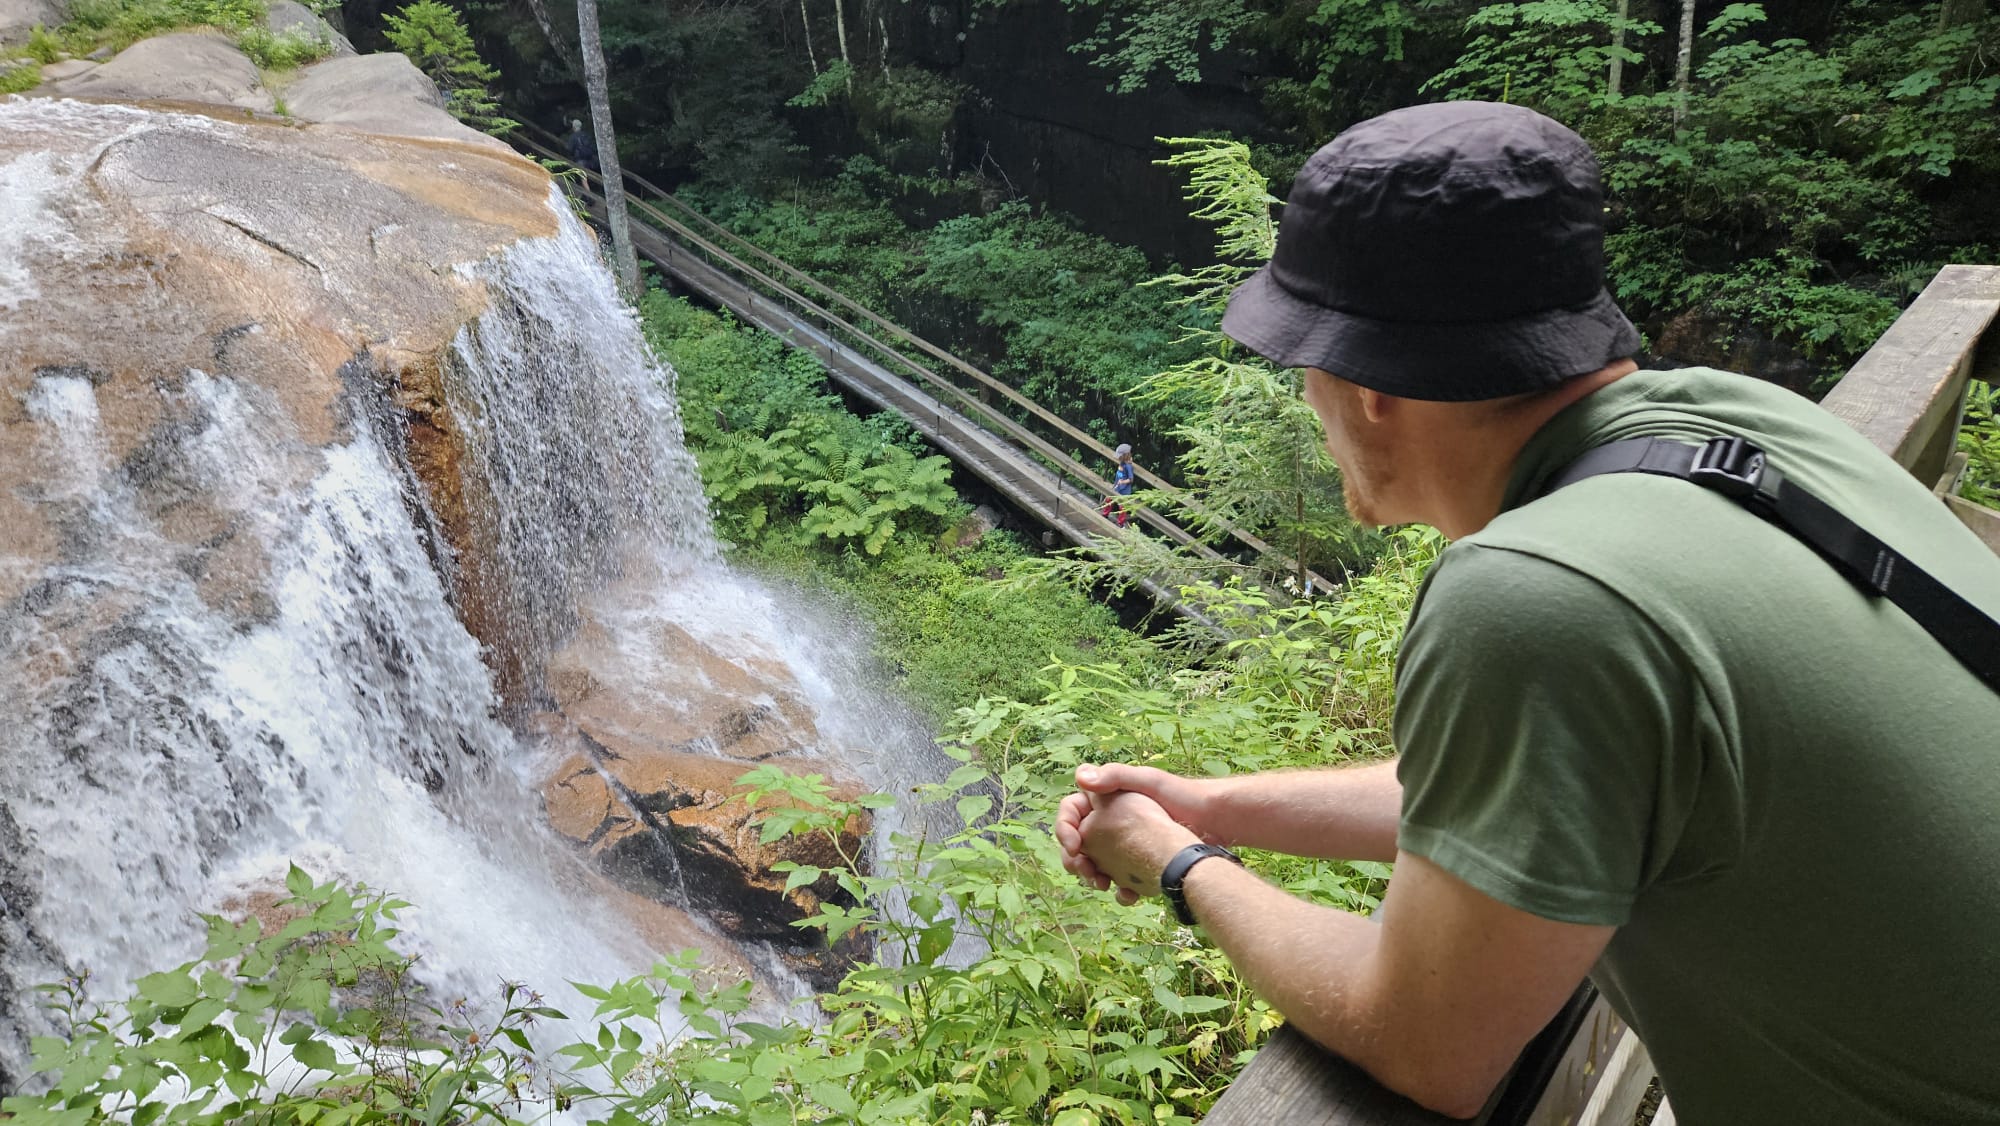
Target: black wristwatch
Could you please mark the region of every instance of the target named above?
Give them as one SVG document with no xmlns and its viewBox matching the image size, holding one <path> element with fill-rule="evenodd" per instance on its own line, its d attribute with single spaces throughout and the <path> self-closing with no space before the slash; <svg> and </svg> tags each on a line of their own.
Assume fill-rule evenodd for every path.
<svg viewBox="0 0 2000 1126">
<path fill-rule="evenodd" d="M 1196 843 L 1185 847 L 1166 864 L 1160 879 L 1161 891 L 1180 923 L 1191 927 L 1197 923 L 1185 899 L 1183 886 L 1187 873 L 1200 861 L 1213 857 L 1225 858 L 1239 865 L 1244 862 L 1226 847 L 1205 843 Z"/>
</svg>

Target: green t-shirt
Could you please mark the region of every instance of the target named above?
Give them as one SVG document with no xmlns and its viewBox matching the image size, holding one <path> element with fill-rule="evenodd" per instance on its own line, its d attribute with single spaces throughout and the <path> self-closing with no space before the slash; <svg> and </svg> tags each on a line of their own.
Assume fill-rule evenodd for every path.
<svg viewBox="0 0 2000 1126">
<path fill-rule="evenodd" d="M 1693 369 L 1632 374 L 1565 410 L 1535 435 L 1516 466 L 1500 516 L 1443 553 L 1414 610 L 1399 664 L 1395 733 L 1405 794 L 1399 842 L 1503 902 L 1550 919 L 1620 928 L 1592 977 L 1642 1035 L 1682 1123 L 2000 1123 L 2000 699 L 1892 605 L 1866 597 L 1793 536 L 1691 482 L 1637 474 L 1598 476 L 1524 503 L 1583 450 L 1624 437 L 1741 435 L 1764 449 L 1777 468 L 1999 618 L 2000 562 L 1916 481 L 1839 421 L 1791 393 L 1739 375 Z"/>
</svg>

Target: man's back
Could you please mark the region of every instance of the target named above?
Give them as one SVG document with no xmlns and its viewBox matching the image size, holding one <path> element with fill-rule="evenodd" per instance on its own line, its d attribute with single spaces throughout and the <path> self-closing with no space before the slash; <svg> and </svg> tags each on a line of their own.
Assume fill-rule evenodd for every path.
<svg viewBox="0 0 2000 1126">
<path fill-rule="evenodd" d="M 1502 515 L 1446 553 L 1414 616 L 1399 674 L 1397 733 L 1407 797 L 1401 843 L 1506 903 L 1555 919 L 1621 927 L 1595 977 L 1641 1030 L 1685 1122 L 2000 1122 L 2000 773 L 2000 700 L 1895 608 L 1866 598 L 1798 540 L 1697 485 L 1631 474 L 1588 479 L 1527 505 L 1538 485 L 1589 447 L 1629 436 L 1738 434 L 1764 447 L 1783 472 L 2000 617 L 2000 563 L 1895 466 L 1816 407 L 1751 379 L 1698 370 L 1630 375 L 1559 415 L 1525 450 Z"/>
</svg>

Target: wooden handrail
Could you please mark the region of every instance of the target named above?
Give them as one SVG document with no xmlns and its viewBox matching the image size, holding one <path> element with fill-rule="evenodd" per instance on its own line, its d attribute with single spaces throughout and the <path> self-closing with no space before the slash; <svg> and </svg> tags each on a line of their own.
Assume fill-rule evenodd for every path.
<svg viewBox="0 0 2000 1126">
<path fill-rule="evenodd" d="M 623 176 L 722 240 L 740 248 L 741 255 L 727 251 L 642 199 L 632 201 L 665 228 L 857 339 L 967 407 L 967 413 L 995 421 L 1001 430 L 1052 462 L 1062 471 L 1107 496 L 1112 490 L 1106 480 L 1013 420 L 984 409 L 984 402 L 873 336 L 745 261 L 744 256 L 755 258 L 830 304 L 838 306 L 1008 399 L 1058 432 L 1107 459 L 1115 460 L 1114 451 L 1014 388 L 933 343 L 901 327 L 726 228 L 646 179 L 628 171 Z M 1295 559 L 1195 502 L 1184 491 L 1144 467 L 1134 465 L 1138 478 L 1214 525 L 1219 530 L 1291 572 L 1302 571 Z M 1192 549 L 1212 563 L 1232 563 L 1176 524 L 1144 506 L 1132 505 L 1135 515 L 1163 534 Z M 546 159 L 569 162 L 548 145 L 519 137 L 521 143 Z M 1334 585 L 1314 571 L 1303 572 L 1315 588 L 1329 591 Z M 577 167 L 590 183 L 602 184 L 601 173 Z M 529 122 L 526 128 L 551 141 L 557 139 L 548 131 Z"/>
</svg>

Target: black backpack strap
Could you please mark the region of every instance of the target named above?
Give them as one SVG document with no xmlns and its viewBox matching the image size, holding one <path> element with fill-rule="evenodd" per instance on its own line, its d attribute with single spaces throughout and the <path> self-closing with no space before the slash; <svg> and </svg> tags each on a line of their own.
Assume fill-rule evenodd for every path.
<svg viewBox="0 0 2000 1126">
<path fill-rule="evenodd" d="M 1912 618 L 1988 686 L 2000 692 L 2000 623 L 1823 501 L 1788 480 L 1766 461 L 1763 451 L 1739 438 L 1719 437 L 1700 445 L 1659 438 L 1640 438 L 1614 442 L 1588 451 L 1555 477 L 1542 491 L 1542 496 L 1582 479 L 1607 473 L 1638 472 L 1685 479 L 1734 499 L 1753 513 L 1781 527 L 1822 554 L 1851 581 L 1871 595 L 1885 598 Z"/>
</svg>

